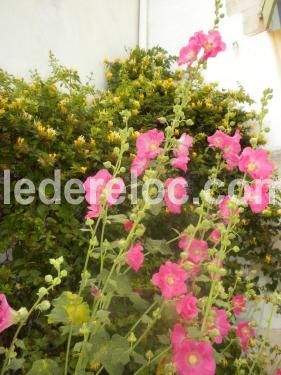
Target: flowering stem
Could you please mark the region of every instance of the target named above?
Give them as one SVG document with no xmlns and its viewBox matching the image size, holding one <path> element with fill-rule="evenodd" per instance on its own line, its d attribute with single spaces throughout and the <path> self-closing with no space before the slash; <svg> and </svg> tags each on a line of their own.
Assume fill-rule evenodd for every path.
<svg viewBox="0 0 281 375">
<path fill-rule="evenodd" d="M 11 354 L 14 349 L 14 346 L 21 330 L 28 320 L 32 314 L 36 309 L 40 303 L 47 293 L 38 298 L 33 305 L 29 311 L 24 319 L 20 322 L 14 335 L 11 343 L 7 353 L 5 359 L 2 370 L 1 371 L 1 375 L 4 375 L 5 373 L 8 369 Z M 52 286 L 48 287 L 47 290 L 48 292 L 54 288 L 53 284 Z"/>
</svg>

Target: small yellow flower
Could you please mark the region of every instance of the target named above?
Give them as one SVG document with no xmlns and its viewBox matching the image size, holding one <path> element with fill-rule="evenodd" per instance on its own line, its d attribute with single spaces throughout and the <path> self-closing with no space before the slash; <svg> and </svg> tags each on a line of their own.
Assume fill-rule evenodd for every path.
<svg viewBox="0 0 281 375">
<path fill-rule="evenodd" d="M 138 109 L 132 109 L 131 112 L 133 116 L 139 115 L 137 114 L 139 113 Z"/>
<path fill-rule="evenodd" d="M 5 113 L 5 109 L 4 108 L 0 108 L 0 116 L 1 116 Z"/>
<path fill-rule="evenodd" d="M 85 137 L 81 135 L 82 136 L 79 136 L 75 141 L 74 139 L 74 144 L 76 147 L 80 147 L 84 145 L 86 143 L 85 138 Z"/>
<path fill-rule="evenodd" d="M 113 102 L 116 104 L 120 104 L 121 100 L 120 96 L 115 97 L 113 98 Z"/>
<path fill-rule="evenodd" d="M 79 172 L 83 174 L 85 174 L 87 170 L 87 167 L 80 166 L 82 167 L 79 168 Z"/>
<path fill-rule="evenodd" d="M 192 152 L 192 157 L 195 158 L 196 158 L 198 154 L 196 152 Z"/>
<path fill-rule="evenodd" d="M 25 139 L 21 137 L 18 137 L 17 140 L 17 145 L 21 146 L 22 145 L 25 143 Z"/>
<path fill-rule="evenodd" d="M 131 136 L 130 138 L 133 140 L 136 140 L 140 134 L 138 131 L 134 131 Z"/>
<path fill-rule="evenodd" d="M 266 255 L 265 258 L 265 262 L 266 264 L 270 264 L 271 262 L 271 256 L 270 255 Z"/>
<path fill-rule="evenodd" d="M 113 126 L 113 121 L 109 120 L 107 123 L 107 126 L 110 128 L 114 127 Z"/>
<path fill-rule="evenodd" d="M 176 136 L 178 136 L 180 132 L 179 132 L 178 128 L 177 130 L 176 128 L 174 132 Z"/>
<path fill-rule="evenodd" d="M 112 143 L 120 143 L 121 139 L 121 138 L 118 132 L 114 131 L 112 131 L 108 134 L 108 138 L 107 136 L 109 142 Z"/>
<path fill-rule="evenodd" d="M 95 147 L 96 146 L 96 142 L 95 139 L 91 138 L 90 141 L 91 146 Z"/>
<path fill-rule="evenodd" d="M 139 109 L 140 107 L 140 102 L 136 100 L 135 101 L 134 99 L 133 104 L 136 109 Z"/>
<path fill-rule="evenodd" d="M 101 363 L 96 361 L 92 362 L 90 365 L 90 369 L 94 371 L 96 371 L 100 369 L 101 365 Z"/>
<path fill-rule="evenodd" d="M 140 94 L 140 99 L 143 100 L 144 98 L 144 94 Z"/>
<path fill-rule="evenodd" d="M 107 80 L 110 80 L 111 79 L 113 75 L 112 72 L 108 71 L 106 71 L 105 75 Z"/>
</svg>

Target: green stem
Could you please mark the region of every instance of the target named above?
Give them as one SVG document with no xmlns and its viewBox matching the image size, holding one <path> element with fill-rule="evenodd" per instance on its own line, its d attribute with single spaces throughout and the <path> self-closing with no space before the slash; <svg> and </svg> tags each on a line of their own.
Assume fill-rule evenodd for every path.
<svg viewBox="0 0 281 375">
<path fill-rule="evenodd" d="M 148 367 L 155 363 L 163 356 L 170 351 L 171 347 L 170 346 L 166 348 L 160 353 L 155 357 L 147 364 L 144 365 L 135 372 L 134 375 L 138 375 L 141 374 L 142 371 Z"/>
</svg>

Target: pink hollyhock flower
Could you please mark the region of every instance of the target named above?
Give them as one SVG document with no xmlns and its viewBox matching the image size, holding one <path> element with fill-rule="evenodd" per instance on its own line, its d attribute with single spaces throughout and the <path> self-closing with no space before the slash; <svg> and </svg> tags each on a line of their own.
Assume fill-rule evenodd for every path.
<svg viewBox="0 0 281 375">
<path fill-rule="evenodd" d="M 217 31 L 209 31 L 208 35 L 206 36 L 206 40 L 203 47 L 204 47 L 204 54 L 202 58 L 203 61 L 206 61 L 208 58 L 215 57 L 219 54 L 217 53 L 224 51 L 226 48 L 226 44 L 222 41 L 221 34 Z"/>
<path fill-rule="evenodd" d="M 125 220 L 123 224 L 124 228 L 127 232 L 130 232 L 132 228 L 134 223 L 132 222 L 134 221 L 129 220 Z"/>
<path fill-rule="evenodd" d="M 230 328 L 231 330 L 231 326 L 229 323 L 227 319 L 227 312 L 224 310 L 220 310 L 215 307 L 212 308 L 212 309 L 216 314 L 216 316 L 214 318 L 214 322 L 212 326 L 212 328 L 216 328 L 219 332 L 219 334 L 214 340 L 215 343 L 220 344 L 221 344 L 225 336 L 226 337 L 228 335 Z"/>
<path fill-rule="evenodd" d="M 244 199 L 246 203 L 250 206 L 251 210 L 255 213 L 259 213 L 261 212 L 269 205 L 270 201 L 269 191 L 269 187 L 268 183 L 271 183 L 272 181 L 267 179 L 266 181 L 260 180 L 255 180 L 253 184 L 251 185 L 246 185 L 244 188 Z"/>
<path fill-rule="evenodd" d="M 182 155 L 176 158 L 172 159 L 171 164 L 174 168 L 181 170 L 185 172 L 187 172 L 187 168 L 189 160 L 190 160 L 188 156 L 184 156 Z"/>
<path fill-rule="evenodd" d="M 176 214 L 177 214 L 181 213 L 181 209 L 182 205 L 186 202 L 188 196 L 187 191 L 187 181 L 182 177 L 179 177 L 175 178 L 170 178 L 165 181 L 164 185 L 166 189 L 165 188 L 165 193 L 164 198 L 166 206 L 169 212 Z"/>
<path fill-rule="evenodd" d="M 216 244 L 219 243 L 219 242 L 221 238 L 221 231 L 216 229 L 212 231 L 210 235 L 209 240 Z"/>
<path fill-rule="evenodd" d="M 198 264 L 204 261 L 208 258 L 208 245 L 206 241 L 203 240 L 193 239 L 190 244 L 190 240 L 188 236 L 184 235 L 182 235 L 178 245 L 180 249 L 187 252 L 188 255 L 188 259 L 197 264 Z"/>
<path fill-rule="evenodd" d="M 240 158 L 239 164 L 239 168 L 241 172 L 245 172 L 249 174 L 253 179 L 265 179 L 269 178 L 272 174 L 275 168 L 274 164 L 269 160 L 268 153 L 264 149 L 260 148 L 256 150 L 250 147 L 246 147 L 243 151 Z"/>
<path fill-rule="evenodd" d="M 217 148 L 221 150 L 227 163 L 227 169 L 232 170 L 239 165 L 239 154 L 241 151 L 241 147 L 240 143 L 241 137 L 239 130 L 237 130 L 233 137 L 230 136 L 221 131 L 216 131 L 213 136 L 208 137 L 208 142 L 211 148 Z"/>
<path fill-rule="evenodd" d="M 227 224 L 229 222 L 232 215 L 238 215 L 238 209 L 235 209 L 231 208 L 231 197 L 229 196 L 225 196 L 219 203 L 220 214 L 221 216 Z"/>
<path fill-rule="evenodd" d="M 227 164 L 226 167 L 228 171 L 232 171 L 234 168 L 238 167 L 240 158 L 239 155 L 232 153 L 234 154 L 230 154 L 224 154 L 224 157 Z"/>
<path fill-rule="evenodd" d="M 275 372 L 276 375 L 281 375 L 281 369 L 276 370 L 276 374 Z"/>
<path fill-rule="evenodd" d="M 246 299 L 244 295 L 240 294 L 237 295 L 232 298 L 233 313 L 234 311 L 235 315 L 240 315 L 240 313 L 244 311 L 246 307 Z"/>
<path fill-rule="evenodd" d="M 216 363 L 214 357 L 214 350 L 210 344 L 206 342 L 194 342 L 190 340 L 184 340 L 180 347 L 174 348 L 173 361 L 175 363 L 177 370 L 180 375 L 214 375 L 216 368 Z"/>
<path fill-rule="evenodd" d="M 194 34 L 189 40 L 189 41 L 188 45 L 183 47 L 180 51 L 179 55 L 178 64 L 181 65 L 187 64 L 191 66 L 197 59 L 199 53 L 203 45 L 206 38 L 205 34 L 201 31 Z"/>
<path fill-rule="evenodd" d="M 0 333 L 7 329 L 8 328 L 15 323 L 16 311 L 11 308 L 8 303 L 5 295 L 4 294 L 0 294 Z"/>
<path fill-rule="evenodd" d="M 191 293 L 187 295 L 182 299 L 178 300 L 176 303 L 176 309 L 177 313 L 181 315 L 185 320 L 190 320 L 195 318 L 198 316 L 198 312 L 197 303 L 198 301 L 196 297 L 194 297 Z"/>
<path fill-rule="evenodd" d="M 136 142 L 137 152 L 137 157 L 142 158 L 150 160 L 154 159 L 161 153 L 163 149 L 159 147 L 164 140 L 164 133 L 161 131 L 156 130 L 158 129 L 152 129 L 140 135 L 139 135 Z"/>
<path fill-rule="evenodd" d="M 138 177 L 143 174 L 143 173 L 147 168 L 149 164 L 149 160 L 143 157 L 136 156 L 133 161 L 131 167 L 131 173 L 135 174 Z"/>
<path fill-rule="evenodd" d="M 173 151 L 175 157 L 172 161 L 172 166 L 185 172 L 187 171 L 187 168 L 189 160 L 189 149 L 192 145 L 193 141 L 193 138 L 185 133 L 183 133 L 180 138 L 178 142 L 178 148 Z"/>
<path fill-rule="evenodd" d="M 131 246 L 127 254 L 127 262 L 135 272 L 138 272 L 139 270 L 142 266 L 144 259 L 143 248 L 142 244 L 138 242 L 134 245 Z"/>
<path fill-rule="evenodd" d="M 251 327 L 249 323 L 250 322 L 244 321 L 240 323 L 239 323 L 236 329 L 236 334 L 240 341 L 241 346 L 243 351 L 246 351 L 250 341 L 255 335 L 255 332 Z"/>
<path fill-rule="evenodd" d="M 173 328 L 173 329 L 170 335 L 170 341 L 174 349 L 179 348 L 184 340 L 186 339 L 186 332 L 185 328 L 181 325 L 177 323 Z"/>
<path fill-rule="evenodd" d="M 104 194 L 105 203 L 110 206 L 116 203 L 119 197 L 125 189 L 124 181 L 120 178 L 114 178 L 106 169 L 102 169 L 93 176 L 88 177 L 84 183 L 85 196 L 86 200 L 89 204 L 88 209 L 89 210 L 86 216 L 88 218 L 98 217 L 100 213 L 101 209 L 101 198 Z"/>
<path fill-rule="evenodd" d="M 178 264 L 168 261 L 160 267 L 159 272 L 154 274 L 151 280 L 152 284 L 160 289 L 162 294 L 165 298 L 170 299 L 174 297 L 177 297 L 186 293 L 187 291 L 186 281 L 188 277 L 187 273 L 181 268 Z"/>
</svg>

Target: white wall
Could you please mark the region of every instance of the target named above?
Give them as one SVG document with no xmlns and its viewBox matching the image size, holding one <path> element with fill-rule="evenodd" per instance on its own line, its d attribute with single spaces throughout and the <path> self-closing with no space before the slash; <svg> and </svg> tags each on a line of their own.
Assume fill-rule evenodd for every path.
<svg viewBox="0 0 281 375">
<path fill-rule="evenodd" d="M 53 51 L 62 64 L 78 69 L 82 77 L 86 78 L 92 70 L 98 86 L 102 86 L 104 82 L 104 72 L 103 61 L 105 57 L 114 58 L 125 54 L 124 47 L 136 47 L 138 36 L 138 0 L 0 0 L 0 44 L 1 48 L 0 59 L 0 67 L 19 76 L 28 76 L 29 70 L 37 68 L 45 76 L 48 72 L 48 50 Z"/>
<path fill-rule="evenodd" d="M 270 113 L 268 120 L 272 130 L 269 136 L 269 147 L 276 150 L 281 148 L 281 32 L 274 34 L 264 32 L 252 37 L 247 37 L 243 35 L 241 14 L 231 17 L 226 17 L 221 26 L 221 31 L 228 46 L 228 50 L 209 63 L 207 78 L 221 83 L 225 87 L 236 87 L 237 81 L 241 83 L 254 99 L 258 100 L 262 93 L 263 89 L 269 87 L 273 88 L 275 97 L 270 106 Z M 173 54 L 177 55 L 180 49 L 188 40 L 193 33 L 199 30 L 207 30 L 211 28 L 213 23 L 214 1 L 210 0 L 149 0 L 148 23 L 148 46 L 151 47 L 158 44 Z M 232 46 L 235 41 L 238 48 Z"/>
</svg>

